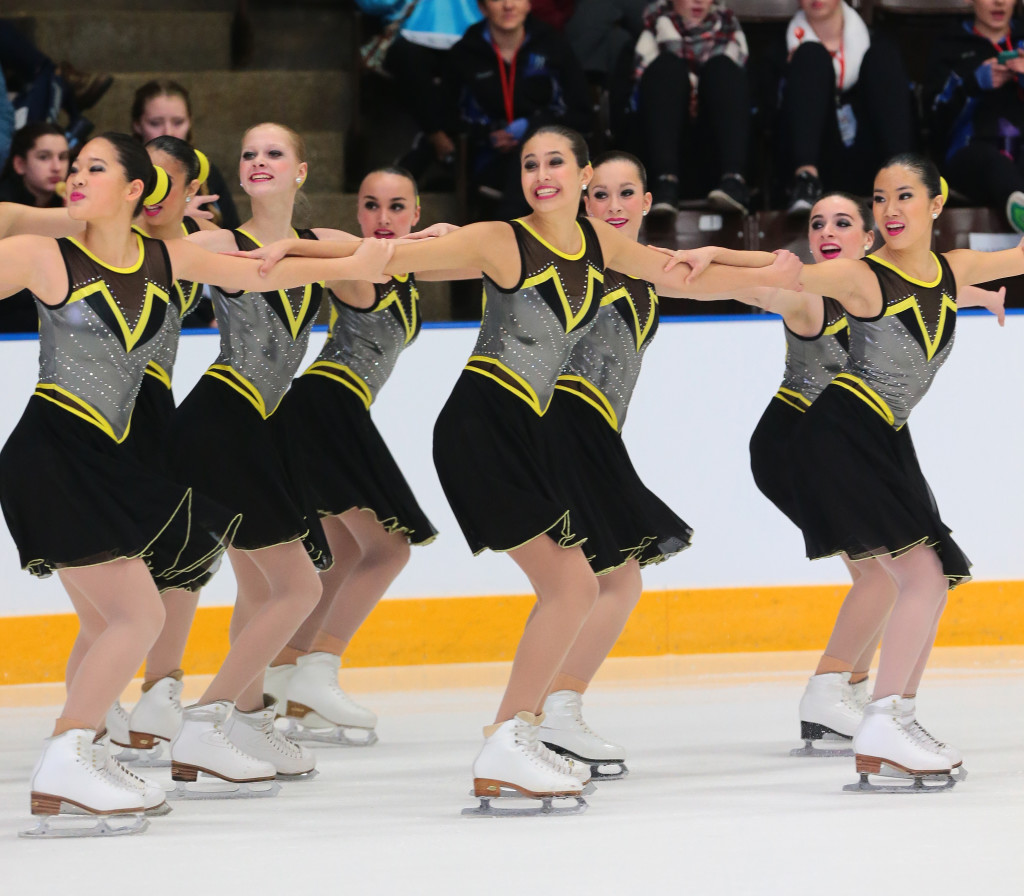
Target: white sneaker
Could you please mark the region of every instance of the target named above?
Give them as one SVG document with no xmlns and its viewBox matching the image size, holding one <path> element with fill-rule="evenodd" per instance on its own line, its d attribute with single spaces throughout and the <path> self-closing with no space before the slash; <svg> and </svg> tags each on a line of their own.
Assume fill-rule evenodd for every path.
<svg viewBox="0 0 1024 896">
<path fill-rule="evenodd" d="M 171 742 L 172 779 L 176 781 L 195 782 L 199 771 L 236 783 L 272 780 L 276 775 L 276 767 L 271 763 L 258 759 L 238 748 L 226 735 L 224 729 L 233 707 L 229 701 L 217 701 L 212 703 L 184 708 L 181 728 Z"/>
<path fill-rule="evenodd" d="M 106 714 L 105 723 L 107 734 L 111 742 L 119 746 L 126 747 L 131 747 L 130 734 L 130 717 L 119 701 L 115 701 Z"/>
<path fill-rule="evenodd" d="M 170 741 L 180 728 L 182 717 L 182 710 L 180 699 L 183 687 L 183 674 L 181 670 L 175 670 L 171 675 L 159 679 L 141 694 L 139 701 L 133 709 L 129 718 L 129 736 L 132 748 L 150 749 L 159 741 Z"/>
<path fill-rule="evenodd" d="M 963 754 L 956 748 L 939 741 L 916 721 L 916 702 L 914 698 L 902 698 L 903 711 L 901 717 L 901 722 L 908 731 L 926 748 L 937 752 L 950 762 L 952 768 L 959 768 L 963 762 Z"/>
<path fill-rule="evenodd" d="M 527 796 L 538 797 L 561 795 L 578 796 L 583 786 L 577 778 L 557 771 L 542 755 L 538 738 L 538 720 L 532 713 L 522 711 L 511 720 L 484 728 L 485 742 L 473 765 L 475 796 L 499 797 L 502 787 L 515 790 Z"/>
<path fill-rule="evenodd" d="M 319 728 L 336 726 L 346 728 L 375 729 L 378 719 L 375 713 L 357 703 L 341 689 L 338 682 L 341 657 L 325 652 L 315 652 L 298 658 L 296 668 L 288 683 L 286 716 L 299 719 L 306 728 Z"/>
<path fill-rule="evenodd" d="M 97 814 L 129 814 L 142 813 L 144 808 L 142 791 L 122 785 L 108 773 L 102 755 L 106 749 L 94 743 L 95 731 L 87 729 L 73 729 L 62 734 L 46 739 L 43 752 L 36 764 L 31 779 L 31 811 L 33 815 L 56 815 L 62 812 Z"/>
<path fill-rule="evenodd" d="M 97 764 L 102 764 L 108 776 L 119 785 L 142 793 L 143 805 L 147 815 L 163 815 L 171 811 L 166 801 L 166 793 L 161 785 L 157 782 L 134 773 L 112 756 L 107 745 L 102 743 L 93 743 L 95 753 L 94 760 Z"/>
<path fill-rule="evenodd" d="M 310 750 L 289 740 L 275 727 L 276 705 L 272 703 L 262 709 L 250 712 L 240 712 L 236 706 L 224 730 L 228 739 L 243 752 L 273 765 L 278 776 L 295 776 L 308 775 L 315 770 L 316 762 L 315 754 Z"/>
<path fill-rule="evenodd" d="M 287 707 L 287 696 L 288 686 L 292 676 L 297 668 L 295 664 L 285 664 L 274 666 L 269 666 L 264 673 L 264 683 L 263 687 L 264 693 L 270 696 L 277 706 L 279 714 L 283 714 Z"/>
<path fill-rule="evenodd" d="M 858 773 L 883 774 L 882 766 L 886 765 L 911 775 L 930 775 L 949 774 L 952 766 L 948 759 L 935 750 L 927 748 L 902 722 L 905 711 L 904 700 L 895 694 L 870 703 L 866 708 L 862 722 L 853 737 L 853 744 L 856 755 L 856 765 Z"/>
<path fill-rule="evenodd" d="M 582 717 L 582 694 L 571 690 L 560 690 L 550 694 L 545 701 L 539 732 L 539 739 L 547 745 L 568 753 L 586 763 L 623 763 L 626 757 L 625 748 L 609 741 L 592 730 Z"/>
<path fill-rule="evenodd" d="M 830 732 L 848 738 L 853 737 L 863 718 L 863 710 L 849 681 L 851 673 L 847 672 L 814 675 L 809 680 L 799 704 L 802 737 L 811 740 L 819 740 Z"/>
</svg>

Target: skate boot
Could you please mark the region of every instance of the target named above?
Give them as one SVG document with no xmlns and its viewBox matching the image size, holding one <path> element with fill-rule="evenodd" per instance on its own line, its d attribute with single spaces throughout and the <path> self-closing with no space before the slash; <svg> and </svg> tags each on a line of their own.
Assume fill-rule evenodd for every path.
<svg viewBox="0 0 1024 896">
<path fill-rule="evenodd" d="M 145 765 L 141 751 L 131 748 L 130 729 L 130 715 L 118 701 L 115 702 L 105 716 L 105 724 L 106 732 L 103 738 L 109 740 L 112 747 L 112 751 L 121 763 L 132 763 L 141 762 Z"/>
<path fill-rule="evenodd" d="M 360 705 L 341 689 L 338 683 L 340 657 L 326 652 L 314 652 L 300 658 L 288 684 L 286 716 L 298 723 L 298 729 L 289 732 L 294 739 L 350 746 L 371 746 L 379 740 L 374 730 L 378 717 L 370 710 Z M 362 731 L 362 736 L 353 737 L 348 733 L 353 730 Z"/>
<path fill-rule="evenodd" d="M 282 717 L 287 707 L 287 693 L 290 680 L 296 669 L 296 664 L 286 664 L 275 666 L 268 666 L 264 674 L 264 691 L 276 704 L 279 717 Z"/>
<path fill-rule="evenodd" d="M 925 746 L 902 722 L 905 711 L 904 700 L 895 694 L 870 703 L 865 710 L 864 717 L 853 738 L 857 772 L 861 775 L 858 784 L 845 785 L 844 790 L 851 792 L 919 793 L 950 789 L 955 782 L 950 774 L 951 764 L 948 759 L 936 751 Z M 912 778 L 912 785 L 875 785 L 868 780 L 871 774 L 895 778 Z"/>
<path fill-rule="evenodd" d="M 912 698 L 903 698 L 903 711 L 901 722 L 922 745 L 937 752 L 950 762 L 954 779 L 959 782 L 965 780 L 968 772 L 963 767 L 963 755 L 957 748 L 939 741 L 916 720 L 916 700 Z"/>
<path fill-rule="evenodd" d="M 31 813 L 42 818 L 36 828 L 19 833 L 25 837 L 80 837 L 122 835 L 143 832 L 149 824 L 142 814 L 144 810 L 142 791 L 124 786 L 110 776 L 100 755 L 105 749 L 93 741 L 97 732 L 87 729 L 72 729 L 62 734 L 48 738 L 31 777 Z M 89 826 L 81 826 L 82 816 L 117 816 L 115 825 L 102 817 Z M 63 815 L 73 816 L 74 826 L 66 826 L 54 818 Z"/>
<path fill-rule="evenodd" d="M 224 731 L 234 706 L 228 701 L 217 701 L 212 703 L 184 708 L 181 728 L 171 742 L 172 778 L 179 786 L 168 796 L 172 798 L 201 799 L 262 797 L 276 796 L 281 786 L 274 781 L 276 766 L 245 753 L 229 740 Z M 238 786 L 227 788 L 211 789 L 207 786 L 190 789 L 187 785 L 196 782 L 200 772 Z M 266 786 L 257 788 L 252 785 L 261 782 L 270 782 Z"/>
<path fill-rule="evenodd" d="M 586 810 L 587 805 L 581 795 L 582 783 L 573 776 L 559 772 L 543 757 L 538 736 L 538 718 L 526 711 L 503 723 L 487 726 L 484 730 L 486 740 L 473 765 L 474 781 L 474 795 L 480 798 L 480 806 L 462 810 L 464 815 L 488 817 L 563 814 L 577 814 Z M 491 806 L 492 799 L 524 798 L 542 801 L 540 807 L 512 808 Z M 555 806 L 552 801 L 562 797 L 574 799 L 574 803 L 568 806 Z"/>
<path fill-rule="evenodd" d="M 573 760 L 576 767 L 583 766 L 589 768 L 587 777 L 597 780 L 613 780 L 625 777 L 628 773 L 625 763 L 625 748 L 606 740 L 590 728 L 582 717 L 582 694 L 572 690 L 560 690 L 550 694 L 545 701 L 539 736 L 543 744 L 551 750 Z M 603 772 L 605 766 L 612 767 Z"/>
<path fill-rule="evenodd" d="M 241 712 L 235 707 L 225 727 L 225 734 L 231 742 L 243 752 L 273 765 L 279 778 L 311 778 L 316 776 L 316 757 L 310 750 L 289 740 L 275 727 L 276 705 L 264 694 L 265 704 L 263 709 L 250 712 Z"/>
<path fill-rule="evenodd" d="M 168 767 L 171 761 L 165 757 L 165 744 L 169 744 L 181 725 L 182 711 L 180 700 L 183 674 L 181 670 L 176 670 L 169 675 L 150 683 L 144 684 L 140 698 L 129 716 L 129 737 L 132 748 L 138 751 L 138 757 L 132 760 L 133 764 L 142 767 Z M 126 762 L 126 757 L 118 757 L 119 761 Z"/>
<path fill-rule="evenodd" d="M 871 701 L 871 689 L 869 683 L 869 679 L 866 678 L 856 683 L 851 683 L 849 686 L 851 694 L 850 698 L 855 706 L 859 709 L 862 715 L 865 708 Z"/>
<path fill-rule="evenodd" d="M 162 816 L 170 813 L 172 809 L 166 800 L 166 793 L 161 785 L 157 782 L 134 773 L 113 757 L 107 744 L 96 742 L 92 746 L 96 753 L 94 760 L 97 764 L 101 764 L 110 778 L 120 785 L 141 792 L 146 816 L 153 817 Z"/>
<path fill-rule="evenodd" d="M 854 755 L 849 744 L 863 717 L 863 711 L 849 682 L 850 672 L 817 674 L 810 678 L 799 705 L 801 734 L 806 746 L 791 750 L 790 756 L 834 757 Z M 814 746 L 815 741 L 830 742 L 836 746 L 820 748 Z"/>
</svg>

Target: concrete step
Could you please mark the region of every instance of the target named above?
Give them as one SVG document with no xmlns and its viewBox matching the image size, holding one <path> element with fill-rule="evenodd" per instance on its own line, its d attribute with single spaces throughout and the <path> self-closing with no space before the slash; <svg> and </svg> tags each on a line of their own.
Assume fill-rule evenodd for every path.
<svg viewBox="0 0 1024 896">
<path fill-rule="evenodd" d="M 252 58 L 247 68 L 260 69 L 316 69 L 333 70 L 352 69 L 355 39 L 351 15 L 338 8 L 302 8 L 289 4 L 284 10 L 278 6 L 253 8 L 250 17 L 254 37 Z"/>
<path fill-rule="evenodd" d="M 3 7 L 4 16 L 25 15 L 44 12 L 49 13 L 64 13 L 77 15 L 82 8 L 81 4 L 70 0 L 5 0 Z M 89 13 L 142 12 L 167 12 L 169 4 L 166 0 L 89 0 Z M 173 9 L 183 12 L 212 11 L 232 13 L 236 5 L 236 0 L 174 0 Z"/>
<path fill-rule="evenodd" d="M 181 12 L 124 10 L 115 13 L 99 11 L 49 12 L 33 9 L 30 13 L 10 17 L 30 34 L 39 48 L 54 61 L 69 60 L 79 69 L 124 72 L 144 68 L 150 70 L 172 69 L 177 71 L 228 68 L 229 62 L 231 14 L 226 12 L 189 11 Z"/>
</svg>

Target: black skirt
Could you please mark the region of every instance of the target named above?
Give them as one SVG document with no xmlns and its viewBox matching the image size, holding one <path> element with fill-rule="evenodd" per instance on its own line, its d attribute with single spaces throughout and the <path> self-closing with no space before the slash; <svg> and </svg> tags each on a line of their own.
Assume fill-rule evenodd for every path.
<svg viewBox="0 0 1024 896">
<path fill-rule="evenodd" d="M 400 532 L 412 545 L 424 545 L 434 540 L 437 532 L 423 512 L 364 404 L 350 389 L 319 375 L 304 375 L 295 380 L 278 412 L 289 435 L 289 441 L 302 469 L 311 475 L 308 485 L 320 517 L 336 515 L 355 508 L 371 511 L 388 532 Z"/>
<path fill-rule="evenodd" d="M 551 463 L 568 494 L 574 520 L 588 539 L 582 548 L 597 575 L 609 572 L 634 559 L 642 566 L 663 561 L 689 547 L 693 530 L 642 482 L 632 463 L 620 433 L 614 430 L 599 413 L 582 400 L 568 394 L 558 391 L 542 421 L 547 429 L 547 444 L 553 453 Z"/>
<path fill-rule="evenodd" d="M 463 371 L 435 424 L 433 438 L 433 458 L 444 493 L 474 555 L 484 550 L 507 551 L 521 546 L 545 533 L 564 548 L 581 544 L 586 537 L 577 531 L 566 491 L 551 464 L 543 419 L 510 392 L 479 374 Z"/>
<path fill-rule="evenodd" d="M 144 378 L 132 413 L 131 424 L 125 443 L 139 458 L 161 464 L 163 468 L 168 469 L 167 460 L 168 437 L 172 418 L 175 410 L 173 392 L 155 377 L 147 374 Z"/>
<path fill-rule="evenodd" d="M 94 565 L 118 559 L 145 559 L 161 591 L 173 588 L 193 589 L 207 579 L 233 534 L 239 520 L 222 508 L 167 478 L 158 464 L 139 457 L 125 442 L 117 443 L 93 425 L 61 409 L 44 399 L 34 395 L 0 454 L 0 502 L 24 569 L 43 578 L 58 569 Z"/>
<path fill-rule="evenodd" d="M 764 412 L 751 437 L 749 447 L 752 474 L 758 489 L 784 514 L 797 526 L 801 527 L 797 511 L 797 502 L 793 487 L 793 474 L 795 469 L 796 457 L 791 446 L 793 435 L 804 414 L 792 406 L 777 398 L 773 398 Z"/>
<path fill-rule="evenodd" d="M 250 551 L 300 540 L 317 569 L 329 569 L 332 559 L 313 499 L 306 489 L 309 473 L 299 468 L 300 461 L 290 446 L 287 431 L 279 412 L 265 420 L 252 404 L 230 386 L 205 374 L 173 414 L 168 441 L 168 459 L 175 477 L 243 517 L 231 545 L 239 550 Z"/>
<path fill-rule="evenodd" d="M 949 528 L 941 520 L 936 503 L 920 467 L 907 425 L 896 431 L 856 396 L 833 384 L 817 399 L 798 424 L 793 438 L 801 457 L 801 471 L 793 480 L 797 503 L 797 516 L 801 521 L 808 558 L 814 559 L 844 552 L 853 560 L 889 555 L 896 557 L 923 543 L 935 548 L 951 588 L 970 579 L 970 562 L 953 539 Z"/>
</svg>

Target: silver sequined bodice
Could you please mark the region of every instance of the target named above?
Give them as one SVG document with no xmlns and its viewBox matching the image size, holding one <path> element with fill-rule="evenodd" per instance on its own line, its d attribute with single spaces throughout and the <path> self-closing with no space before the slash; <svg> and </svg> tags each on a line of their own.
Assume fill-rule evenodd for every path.
<svg viewBox="0 0 1024 896">
<path fill-rule="evenodd" d="M 276 410 L 304 358 L 312 326 L 318 312 L 323 290 L 322 282 L 273 292 L 228 293 L 213 287 L 211 293 L 220 335 L 220 355 L 205 374 L 220 379 L 241 393 L 266 419 Z M 236 231 L 239 248 L 251 248 L 252 238 L 239 239 Z"/>
<path fill-rule="evenodd" d="M 936 278 L 929 283 L 912 279 L 880 259 L 870 255 L 866 260 L 878 278 L 883 298 L 883 312 L 871 321 L 850 316 L 850 357 L 845 371 L 835 379 L 837 384 L 855 393 L 893 426 L 898 429 L 907 422 L 911 411 L 927 392 L 936 374 L 951 352 L 955 336 L 956 312 L 956 285 L 951 269 L 943 257 L 935 255 L 938 271 Z"/>
<path fill-rule="evenodd" d="M 92 423 L 118 442 L 123 440 L 128 432 L 131 416 L 147 364 L 151 361 L 166 318 L 174 315 L 174 309 L 168 307 L 171 278 L 170 264 L 162 242 L 138 236 L 141 257 L 132 269 L 110 269 L 70 238 L 57 241 L 69 274 L 69 294 L 59 307 L 37 302 L 40 321 L 39 376 L 35 394 Z"/>
<path fill-rule="evenodd" d="M 589 222 L 582 218 L 579 223 L 583 238 L 582 250 L 571 258 L 550 247 L 522 222 L 512 221 L 522 260 L 522 271 L 519 284 L 509 291 L 503 290 L 487 277 L 483 278 L 484 310 L 479 337 L 465 369 L 491 378 L 526 402 L 540 416 L 546 411 L 554 392 L 556 382 L 573 349 L 592 324 L 598 310 L 603 280 L 603 259 L 598 241 Z"/>
<path fill-rule="evenodd" d="M 597 409 L 614 429 L 621 431 L 635 386 L 640 373 L 643 357 L 658 328 L 659 310 L 658 295 L 651 284 L 608 269 L 605 273 L 604 291 L 599 312 L 593 325 L 576 344 L 558 382 L 558 388 L 585 400 Z"/>
<path fill-rule="evenodd" d="M 776 397 L 802 411 L 817 399 L 825 388 L 848 363 L 849 330 L 845 312 L 841 305 L 830 297 L 823 297 L 824 310 L 822 330 L 815 337 L 802 337 L 792 332 L 788 327 L 784 327 L 786 342 L 786 366 L 781 386 Z"/>
<path fill-rule="evenodd" d="M 328 337 L 316 360 L 303 375 L 322 375 L 336 380 L 354 391 L 368 409 L 390 376 L 402 351 L 415 340 L 421 328 L 419 309 L 419 295 L 413 275 L 395 276 L 387 284 L 375 284 L 375 301 L 371 307 L 364 309 L 354 308 L 331 295 L 331 319 Z"/>
</svg>

